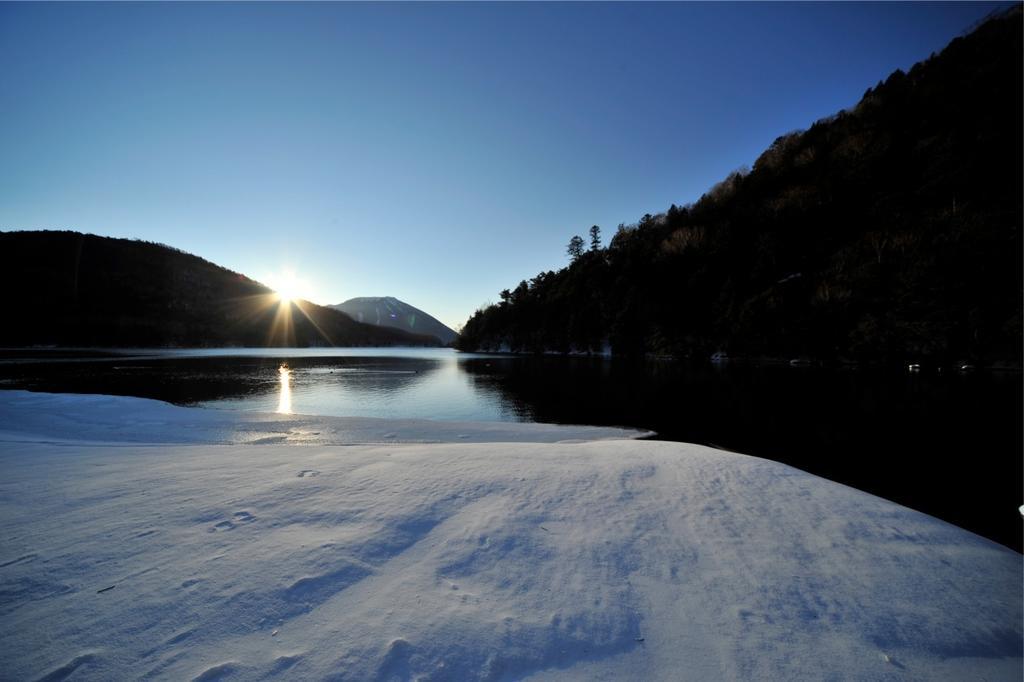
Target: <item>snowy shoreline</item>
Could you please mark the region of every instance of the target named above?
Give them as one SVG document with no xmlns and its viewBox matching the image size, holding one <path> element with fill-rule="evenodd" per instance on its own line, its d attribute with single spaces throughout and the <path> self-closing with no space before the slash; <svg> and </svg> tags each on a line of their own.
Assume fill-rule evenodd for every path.
<svg viewBox="0 0 1024 682">
<path fill-rule="evenodd" d="M 0 677 L 7 679 L 479 679 L 1020 679 L 1022 672 L 1022 557 L 1009 549 L 926 515 L 775 462 L 689 444 L 636 440 L 625 430 L 542 425 L 424 422 L 273 416 L 181 408 L 139 399 L 0 391 L 0 610 Z"/>
<path fill-rule="evenodd" d="M 466 422 L 417 419 L 386 419 L 359 417 L 331 417 L 180 407 L 159 400 L 96 394 L 61 394 L 0 389 L 0 441 L 101 442 L 110 444 L 139 443 L 151 444 L 350 445 L 394 443 L 495 442 L 529 442 L 544 443 L 650 437 L 652 432 L 626 428 L 507 422 Z"/>
</svg>

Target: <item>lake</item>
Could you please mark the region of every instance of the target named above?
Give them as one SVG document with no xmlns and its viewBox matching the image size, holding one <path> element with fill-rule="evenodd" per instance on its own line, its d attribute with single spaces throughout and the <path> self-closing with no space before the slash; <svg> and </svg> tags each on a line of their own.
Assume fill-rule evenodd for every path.
<svg viewBox="0 0 1024 682">
<path fill-rule="evenodd" d="M 639 362 L 602 358 L 462 354 L 446 349 L 249 349 L 128 351 L 0 351 L 0 387 L 44 391 L 130 395 L 219 409 L 292 412 L 304 414 L 498 421 L 521 421 L 626 426 L 655 430 L 661 439 L 701 443 L 780 461 L 932 514 L 1021 551 L 1022 381 L 1020 372 L 898 372 L 882 370 L 645 361 Z"/>
</svg>

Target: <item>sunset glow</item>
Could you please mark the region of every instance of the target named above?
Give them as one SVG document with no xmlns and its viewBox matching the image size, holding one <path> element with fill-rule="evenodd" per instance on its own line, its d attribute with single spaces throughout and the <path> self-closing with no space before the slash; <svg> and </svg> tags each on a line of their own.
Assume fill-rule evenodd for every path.
<svg viewBox="0 0 1024 682">
<path fill-rule="evenodd" d="M 273 289 L 278 301 L 287 304 L 302 299 L 308 300 L 311 296 L 311 287 L 308 281 L 298 277 L 292 270 L 285 270 L 278 274 L 266 277 L 267 284 Z"/>
</svg>

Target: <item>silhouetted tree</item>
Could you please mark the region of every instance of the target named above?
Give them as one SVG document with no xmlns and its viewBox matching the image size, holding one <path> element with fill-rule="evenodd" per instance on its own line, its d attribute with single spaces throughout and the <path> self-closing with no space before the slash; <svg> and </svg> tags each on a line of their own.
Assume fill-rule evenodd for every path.
<svg viewBox="0 0 1024 682">
<path fill-rule="evenodd" d="M 594 225 L 589 229 L 590 241 L 590 251 L 597 251 L 601 247 L 600 228 L 598 225 Z"/>
<path fill-rule="evenodd" d="M 575 235 L 570 240 L 567 247 L 567 254 L 574 262 L 582 256 L 584 245 L 584 240 L 579 236 Z"/>
</svg>

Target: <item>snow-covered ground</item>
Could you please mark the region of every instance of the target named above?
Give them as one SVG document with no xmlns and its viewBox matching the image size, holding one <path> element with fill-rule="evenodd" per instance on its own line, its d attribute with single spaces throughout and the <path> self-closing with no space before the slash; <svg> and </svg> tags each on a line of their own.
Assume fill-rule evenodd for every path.
<svg viewBox="0 0 1024 682">
<path fill-rule="evenodd" d="M 125 679 L 576 679 L 594 680 L 834 679 L 1022 679 L 1022 555 L 923 514 L 774 462 L 687 444 L 607 438 L 631 434 L 581 428 L 399 422 L 276 417 L 175 408 L 151 401 L 0 392 L 0 679 Z M 147 432 L 159 445 L 139 444 Z"/>
</svg>

